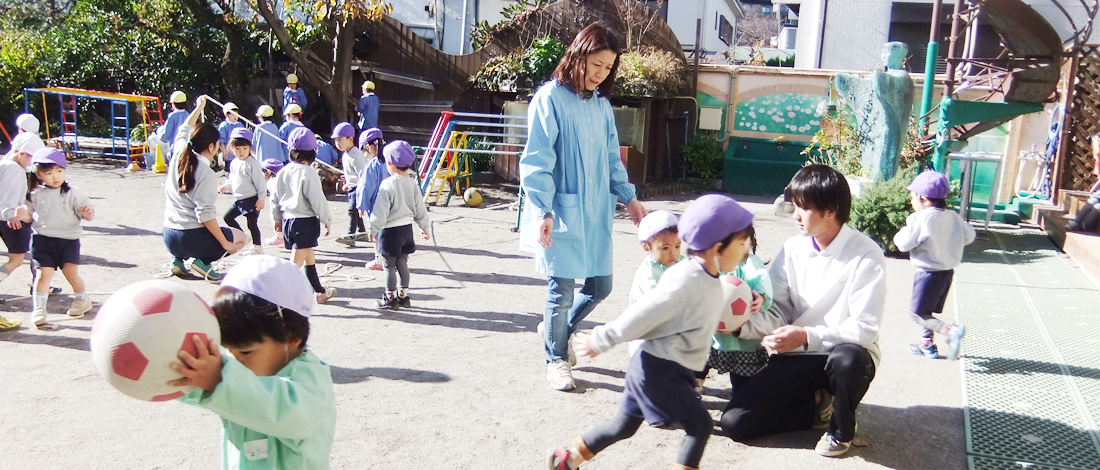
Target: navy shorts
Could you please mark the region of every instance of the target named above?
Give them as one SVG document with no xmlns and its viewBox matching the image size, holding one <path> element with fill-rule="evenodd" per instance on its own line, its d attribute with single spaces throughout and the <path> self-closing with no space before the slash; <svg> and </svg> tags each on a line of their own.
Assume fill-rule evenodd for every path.
<svg viewBox="0 0 1100 470">
<path fill-rule="evenodd" d="M 307 218 L 292 218 L 284 219 L 282 223 L 282 229 L 284 241 L 284 247 L 287 249 L 300 249 L 313 248 L 318 246 L 318 240 L 320 236 L 320 223 L 318 217 L 309 217 Z"/>
<path fill-rule="evenodd" d="M 384 256 L 397 256 L 410 254 L 416 252 L 416 247 L 413 235 L 412 224 L 383 229 L 378 236 L 378 242 L 379 252 Z"/>
<path fill-rule="evenodd" d="M 31 255 L 33 268 L 63 268 L 65 264 L 80 265 L 80 239 L 68 239 L 52 237 L 37 234 L 33 234 L 31 244 Z"/>
<path fill-rule="evenodd" d="M 17 230 L 12 229 L 7 225 L 6 221 L 0 221 L 0 239 L 2 239 L 6 246 L 9 254 L 24 254 L 30 251 L 32 234 L 31 224 L 27 223 L 23 223 L 21 229 Z"/>
<path fill-rule="evenodd" d="M 942 313 L 943 309 L 953 278 L 953 270 L 933 271 L 925 271 L 921 269 L 917 269 L 915 274 L 911 304 L 911 312 L 918 315 L 930 315 L 934 313 Z"/>
<path fill-rule="evenodd" d="M 233 202 L 233 206 L 240 214 L 245 215 L 261 212 L 255 208 L 258 201 L 258 196 L 253 196 L 248 198 L 236 200 Z"/>
<path fill-rule="evenodd" d="M 164 227 L 162 232 L 165 245 L 172 256 L 181 260 L 186 260 L 192 258 L 199 259 L 204 263 L 209 264 L 223 257 L 226 252 L 214 235 L 205 227 L 184 230 Z M 221 227 L 221 231 L 227 240 L 233 242 L 233 234 L 229 228 Z"/>
<path fill-rule="evenodd" d="M 682 427 L 686 429 L 699 429 L 713 427 L 713 423 L 699 393 L 695 391 L 696 380 L 693 372 L 679 363 L 656 357 L 640 349 L 631 358 L 627 371 L 623 396 L 619 411 L 626 416 L 643 418 L 646 423 L 656 427 Z"/>
</svg>

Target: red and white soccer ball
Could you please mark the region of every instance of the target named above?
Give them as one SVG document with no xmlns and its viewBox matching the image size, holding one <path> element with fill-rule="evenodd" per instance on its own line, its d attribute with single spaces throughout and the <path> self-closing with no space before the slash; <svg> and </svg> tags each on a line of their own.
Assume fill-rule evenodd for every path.
<svg viewBox="0 0 1100 470">
<path fill-rule="evenodd" d="M 220 344 L 219 324 L 211 309 L 195 292 L 175 283 L 159 280 L 149 280 L 128 286 L 113 294 L 101 307 L 93 325 L 91 339 L 91 351 L 97 368 L 111 385 L 126 395 L 145 401 L 165 401 L 177 398 L 191 391 L 195 387 L 175 387 L 167 385 L 168 381 L 182 377 L 170 369 L 170 363 L 179 362 L 177 354 L 180 349 L 186 350 L 194 356 L 198 353 L 191 337 L 197 336 L 205 341 L 211 339 Z"/>
<path fill-rule="evenodd" d="M 719 321 L 717 331 L 724 333 L 730 333 L 740 328 L 749 318 L 751 314 L 751 305 L 753 300 L 751 288 L 741 279 L 732 275 L 721 276 L 725 306 Z"/>
</svg>

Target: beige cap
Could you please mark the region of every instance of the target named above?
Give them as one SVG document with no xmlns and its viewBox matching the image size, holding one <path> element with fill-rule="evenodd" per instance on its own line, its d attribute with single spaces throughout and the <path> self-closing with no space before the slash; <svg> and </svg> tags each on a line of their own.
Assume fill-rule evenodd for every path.
<svg viewBox="0 0 1100 470">
<path fill-rule="evenodd" d="M 367 80 L 369 81 L 365 81 L 362 85 L 362 88 L 366 90 L 373 90 L 375 89 L 375 85 L 373 81 Z"/>
<path fill-rule="evenodd" d="M 298 82 L 298 77 L 294 74 L 292 73 L 287 75 L 286 80 L 288 84 L 297 84 Z"/>
<path fill-rule="evenodd" d="M 186 94 L 181 91 L 174 91 L 170 96 L 170 103 L 184 103 L 188 100 Z"/>
<path fill-rule="evenodd" d="M 302 108 L 298 105 L 292 103 L 285 108 L 283 113 L 284 115 L 295 114 L 302 114 Z"/>
<path fill-rule="evenodd" d="M 267 105 L 261 105 L 257 110 L 256 115 L 262 117 L 270 117 L 274 115 L 274 110 L 271 106 Z"/>
</svg>

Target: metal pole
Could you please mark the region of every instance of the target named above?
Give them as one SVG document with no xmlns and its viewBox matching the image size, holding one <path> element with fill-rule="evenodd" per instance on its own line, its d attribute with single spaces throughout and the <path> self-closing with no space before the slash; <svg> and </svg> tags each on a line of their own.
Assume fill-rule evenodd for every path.
<svg viewBox="0 0 1100 470">
<path fill-rule="evenodd" d="M 698 90 L 698 77 L 701 48 L 702 20 L 700 17 L 697 21 L 695 41 L 695 48 L 693 64 L 693 73 L 692 84 L 693 88 L 692 97 L 697 96 Z"/>
<path fill-rule="evenodd" d="M 954 90 L 956 67 L 954 60 L 957 56 L 957 46 L 963 6 L 964 0 L 956 0 L 952 17 L 952 28 L 947 56 L 947 66 L 944 95 L 944 99 L 950 98 Z M 950 148 L 950 131 L 951 123 L 942 120 L 939 124 L 940 134 L 938 140 L 934 163 L 934 169 L 939 170 L 943 168 L 945 158 Z"/>
<path fill-rule="evenodd" d="M 939 37 L 940 33 L 941 13 L 942 0 L 935 0 L 933 4 L 932 19 L 929 41 L 927 51 L 924 83 L 922 93 L 919 127 L 922 133 L 927 133 L 928 115 L 931 109 L 932 98 L 935 86 L 935 78 L 936 64 L 938 61 Z"/>
</svg>

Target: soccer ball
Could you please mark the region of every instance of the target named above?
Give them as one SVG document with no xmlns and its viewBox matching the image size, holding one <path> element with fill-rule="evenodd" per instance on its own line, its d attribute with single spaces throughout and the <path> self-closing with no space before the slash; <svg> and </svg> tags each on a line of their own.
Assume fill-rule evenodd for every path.
<svg viewBox="0 0 1100 470">
<path fill-rule="evenodd" d="M 159 280 L 149 280 L 128 286 L 113 294 L 101 307 L 93 325 L 91 337 L 91 352 L 97 368 L 110 384 L 124 394 L 144 401 L 162 401 L 173 400 L 191 391 L 195 387 L 175 387 L 167 385 L 168 381 L 182 377 L 171 369 L 169 364 L 180 361 L 176 356 L 181 348 L 194 356 L 198 353 L 191 337 L 197 336 L 204 341 L 212 340 L 220 344 L 219 324 L 211 309 L 195 292 L 175 283 Z"/>
<path fill-rule="evenodd" d="M 751 313 L 751 304 L 753 300 L 752 291 L 744 281 L 733 275 L 721 276 L 723 292 L 725 303 L 728 307 L 724 307 L 718 325 L 717 331 L 724 333 L 729 333 L 738 329 L 748 320 Z"/>
<path fill-rule="evenodd" d="M 465 190 L 463 194 L 463 198 L 467 206 L 472 207 L 476 207 L 480 206 L 483 201 L 481 194 L 477 190 L 472 187 L 470 187 Z"/>
</svg>

